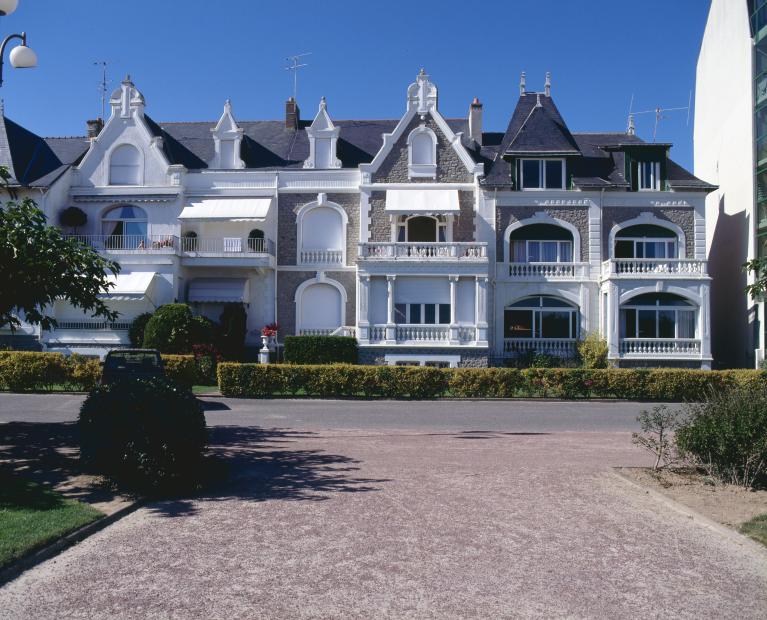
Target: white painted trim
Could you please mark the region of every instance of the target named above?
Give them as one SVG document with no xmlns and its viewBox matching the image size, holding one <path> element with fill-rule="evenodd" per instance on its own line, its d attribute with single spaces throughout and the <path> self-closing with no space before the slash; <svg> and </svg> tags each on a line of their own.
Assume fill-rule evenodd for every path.
<svg viewBox="0 0 767 620">
<path fill-rule="evenodd" d="M 667 220 L 659 218 L 651 212 L 643 212 L 638 216 L 620 223 L 613 226 L 609 234 L 608 244 L 608 255 L 610 259 L 614 259 L 614 252 L 615 240 L 618 232 L 623 229 L 636 225 L 653 225 L 668 229 L 672 231 L 676 234 L 678 243 L 677 254 L 679 259 L 686 259 L 686 239 L 684 231 L 677 225 Z"/>
<path fill-rule="evenodd" d="M 573 258 L 574 262 L 581 262 L 581 243 L 580 234 L 577 228 L 572 224 L 541 211 L 528 218 L 511 223 L 505 230 L 503 235 L 504 247 L 504 263 L 510 263 L 510 236 L 513 231 L 529 225 L 540 224 L 547 224 L 561 227 L 567 229 L 573 235 Z"/>
<path fill-rule="evenodd" d="M 658 283 L 647 286 L 634 288 L 621 294 L 619 298 L 619 305 L 623 306 L 632 299 L 639 295 L 649 293 L 669 293 L 677 295 L 692 302 L 699 308 L 702 304 L 702 297 L 684 288 L 677 286 L 669 286 L 659 281 Z"/>
</svg>

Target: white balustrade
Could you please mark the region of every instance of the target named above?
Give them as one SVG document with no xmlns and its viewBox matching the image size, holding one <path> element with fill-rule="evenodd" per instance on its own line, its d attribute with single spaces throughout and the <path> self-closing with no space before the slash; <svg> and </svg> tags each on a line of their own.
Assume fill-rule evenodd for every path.
<svg viewBox="0 0 767 620">
<path fill-rule="evenodd" d="M 183 254 L 209 254 L 230 255 L 253 254 L 264 254 L 271 253 L 269 240 L 261 238 L 217 237 L 189 237 L 180 237 L 180 249 Z"/>
<path fill-rule="evenodd" d="M 397 342 L 420 342 L 425 343 L 449 341 L 449 329 L 447 325 L 400 324 L 395 327 L 396 338 Z"/>
<path fill-rule="evenodd" d="M 128 331 L 131 325 L 132 321 L 119 321 L 111 322 L 91 320 L 83 321 L 59 321 L 56 327 L 51 331 L 64 330 L 75 330 L 98 331 Z"/>
<path fill-rule="evenodd" d="M 683 259 L 612 259 L 603 263 L 602 268 L 602 274 L 604 278 L 613 276 L 634 277 L 650 276 L 655 277 L 667 275 L 678 276 L 698 277 L 707 275 L 707 261 L 703 260 Z"/>
<path fill-rule="evenodd" d="M 70 239 L 75 239 L 86 245 L 103 252 L 135 253 L 168 253 L 175 254 L 178 246 L 178 237 L 171 235 L 66 235 Z"/>
<path fill-rule="evenodd" d="M 588 263 L 543 262 L 538 263 L 509 263 L 509 277 L 516 279 L 584 279 L 588 277 Z"/>
<path fill-rule="evenodd" d="M 698 339 L 654 339 L 626 338 L 620 340 L 620 354 L 623 356 L 662 357 L 669 356 L 695 356 L 701 354 L 701 341 Z"/>
<path fill-rule="evenodd" d="M 363 260 L 403 260 L 446 261 L 487 261 L 487 243 L 459 242 L 369 242 L 359 244 L 359 257 Z"/>
<path fill-rule="evenodd" d="M 576 352 L 576 339 L 539 338 L 504 338 L 504 353 L 509 353 L 523 355 L 529 352 L 533 352 L 551 355 L 556 357 L 565 358 L 574 357 Z"/>
<path fill-rule="evenodd" d="M 343 264 L 343 250 L 333 250 L 313 249 L 311 250 L 300 250 L 299 260 L 301 264 L 324 265 L 339 265 Z"/>
<path fill-rule="evenodd" d="M 333 334 L 336 330 L 332 328 L 303 328 L 299 330 L 299 335 L 304 336 L 328 336 Z"/>
<path fill-rule="evenodd" d="M 460 342 L 471 342 L 476 340 L 476 328 L 472 326 L 471 327 L 465 326 L 460 326 L 458 329 L 458 337 Z"/>
<path fill-rule="evenodd" d="M 331 335 L 335 336 L 354 337 L 356 338 L 356 328 L 352 326 L 342 326 L 333 331 Z"/>
<path fill-rule="evenodd" d="M 370 342 L 378 342 L 382 341 L 386 339 L 386 327 L 383 325 L 373 325 L 369 327 L 369 338 Z"/>
</svg>

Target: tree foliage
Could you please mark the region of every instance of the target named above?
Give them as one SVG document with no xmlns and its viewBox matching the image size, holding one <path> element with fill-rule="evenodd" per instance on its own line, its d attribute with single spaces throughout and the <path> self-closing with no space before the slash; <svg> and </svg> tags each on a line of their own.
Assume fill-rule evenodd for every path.
<svg viewBox="0 0 767 620">
<path fill-rule="evenodd" d="M 754 277 L 754 282 L 746 286 L 746 292 L 754 299 L 762 297 L 767 293 L 767 258 L 763 257 L 750 260 L 743 265 L 743 269 L 748 273 L 753 273 Z"/>
<path fill-rule="evenodd" d="M 27 322 L 41 325 L 45 330 L 56 326 L 56 320 L 45 312 L 58 300 L 62 299 L 96 317 L 102 317 L 111 321 L 117 319 L 118 313 L 110 309 L 100 297 L 111 285 L 106 272 L 117 274 L 121 268 L 117 263 L 101 257 L 98 252 L 74 239 L 65 238 L 57 227 L 48 225 L 45 215 L 29 197 L 19 201 L 13 200 L 0 207 L 0 327 L 10 325 L 11 329 L 21 325 L 17 315 L 23 313 Z"/>
</svg>

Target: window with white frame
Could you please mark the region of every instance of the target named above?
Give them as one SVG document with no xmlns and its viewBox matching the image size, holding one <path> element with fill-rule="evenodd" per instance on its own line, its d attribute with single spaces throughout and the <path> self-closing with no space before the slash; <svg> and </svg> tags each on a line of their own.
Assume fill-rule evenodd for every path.
<svg viewBox="0 0 767 620">
<path fill-rule="evenodd" d="M 515 263 L 532 263 L 553 262 L 568 263 L 573 261 L 573 236 L 570 231 L 560 226 L 549 224 L 531 224 L 514 230 L 510 235 L 510 248 L 509 261 Z"/>
<path fill-rule="evenodd" d="M 420 126 L 413 130 L 408 137 L 409 176 L 414 177 L 436 177 L 436 149 L 437 143 L 436 136 L 432 130 L 424 126 Z"/>
<path fill-rule="evenodd" d="M 141 155 L 139 151 L 135 146 L 128 144 L 124 144 L 115 148 L 112 152 L 109 162 L 109 185 L 140 185 L 142 181 L 141 168 Z"/>
<path fill-rule="evenodd" d="M 450 324 L 450 304 L 430 303 L 395 303 L 394 316 L 396 324 Z"/>
<path fill-rule="evenodd" d="M 638 173 L 639 177 L 638 182 L 638 186 L 639 190 L 656 191 L 660 190 L 660 163 L 651 161 L 640 161 L 638 164 Z"/>
<path fill-rule="evenodd" d="M 565 189 L 565 162 L 561 159 L 521 159 L 519 165 L 519 187 L 523 190 Z"/>
<path fill-rule="evenodd" d="M 506 307 L 504 314 L 504 334 L 506 338 L 543 339 L 576 339 L 578 335 L 578 308 L 571 304 L 561 299 L 549 296 L 536 296 L 523 299 Z"/>
<path fill-rule="evenodd" d="M 694 304 L 679 296 L 668 293 L 649 293 L 634 297 L 620 308 L 620 335 L 622 339 L 629 338 L 652 339 L 692 339 L 696 337 L 696 310 Z"/>
<path fill-rule="evenodd" d="M 448 238 L 448 219 L 444 216 L 401 216 L 397 219 L 396 234 L 396 241 L 401 242 L 446 242 Z"/>
<path fill-rule="evenodd" d="M 148 225 L 147 213 L 141 208 L 130 205 L 124 205 L 111 208 L 101 217 L 102 234 L 105 238 L 104 243 L 105 247 L 112 249 L 137 249 L 146 247 L 148 243 L 147 233 Z"/>
<path fill-rule="evenodd" d="M 635 225 L 623 229 L 617 232 L 615 240 L 614 258 L 619 259 L 676 259 L 678 255 L 678 240 L 675 232 L 665 227 L 653 225 Z"/>
</svg>

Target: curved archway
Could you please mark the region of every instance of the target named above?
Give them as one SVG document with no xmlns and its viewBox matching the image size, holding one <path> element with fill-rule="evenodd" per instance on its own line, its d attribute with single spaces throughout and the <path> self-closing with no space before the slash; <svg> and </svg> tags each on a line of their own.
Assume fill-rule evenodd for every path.
<svg viewBox="0 0 767 620">
<path fill-rule="evenodd" d="M 295 294 L 296 312 L 296 334 L 319 335 L 329 334 L 345 324 L 345 308 L 347 300 L 346 290 L 339 282 L 323 277 L 321 273 L 318 277 L 304 282 L 298 287 Z"/>
<path fill-rule="evenodd" d="M 695 339 L 697 330 L 698 304 L 688 298 L 673 292 L 663 291 L 640 292 L 633 291 L 631 297 L 621 301 L 619 315 L 619 332 L 621 340 L 652 340 L 663 339 L 686 340 Z"/>
<path fill-rule="evenodd" d="M 109 159 L 109 185 L 141 185 L 143 181 L 142 167 L 142 156 L 138 148 L 130 144 L 122 144 L 112 149 Z"/>
<path fill-rule="evenodd" d="M 684 232 L 681 227 L 670 221 L 662 219 L 649 212 L 645 212 L 636 217 L 613 226 L 609 234 L 609 254 L 612 259 L 616 258 L 616 240 L 622 231 L 633 227 L 648 226 L 667 230 L 673 234 L 676 239 L 676 258 L 682 259 L 686 258 L 686 237 Z M 659 243 L 664 237 L 658 237 Z"/>
<path fill-rule="evenodd" d="M 329 202 L 324 199 L 324 194 L 320 194 L 319 200 L 304 205 L 296 211 L 298 234 L 298 253 L 297 260 L 299 264 L 316 263 L 323 263 L 346 264 L 346 230 L 348 223 L 348 215 L 345 210 L 335 203 Z"/>
<path fill-rule="evenodd" d="M 565 230 L 570 234 L 572 241 L 572 261 L 581 261 L 581 238 L 580 233 L 576 226 L 567 221 L 556 218 L 544 212 L 539 212 L 531 217 L 511 223 L 505 230 L 503 235 L 504 243 L 504 258 L 505 262 L 512 262 L 511 245 L 511 237 L 514 232 L 518 230 L 529 226 L 546 225 L 561 228 Z"/>
<path fill-rule="evenodd" d="M 266 251 L 265 242 L 265 234 L 263 230 L 259 229 L 253 229 L 248 233 L 247 243 L 248 251 L 253 252 L 262 252 Z"/>
<path fill-rule="evenodd" d="M 147 243 L 148 219 L 146 212 L 139 207 L 131 205 L 113 206 L 103 213 L 101 219 L 101 231 L 105 239 L 105 246 L 114 249 L 136 249 L 142 247 Z"/>
</svg>

